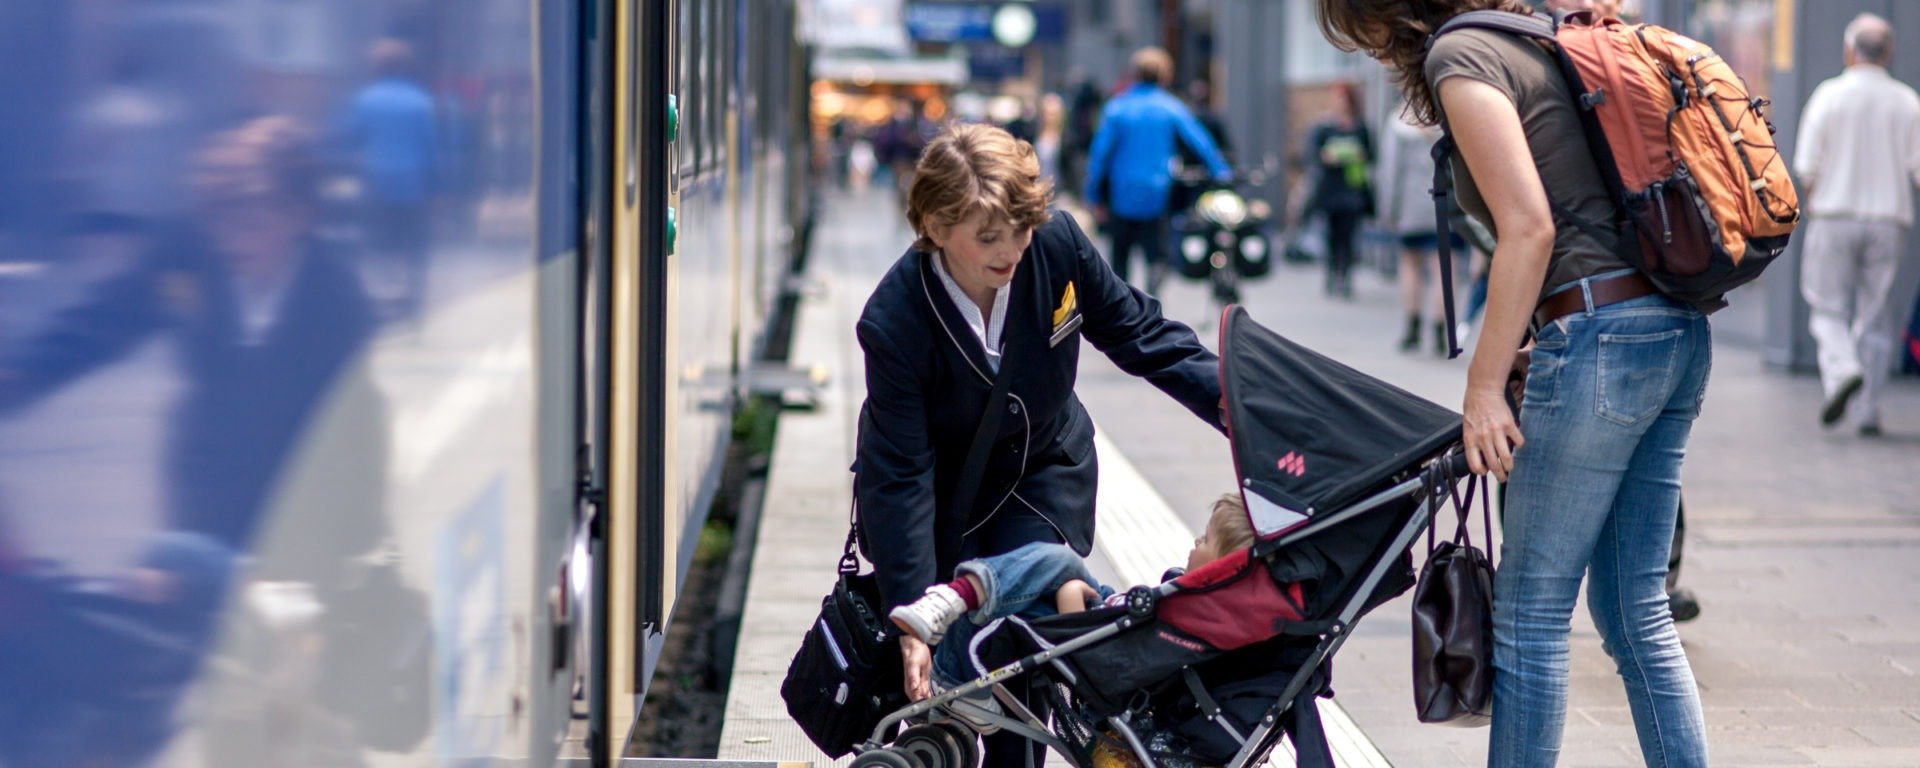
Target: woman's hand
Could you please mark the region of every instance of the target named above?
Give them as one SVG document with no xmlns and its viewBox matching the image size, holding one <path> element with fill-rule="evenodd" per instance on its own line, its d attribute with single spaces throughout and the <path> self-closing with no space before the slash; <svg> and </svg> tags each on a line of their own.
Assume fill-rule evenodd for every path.
<svg viewBox="0 0 1920 768">
<path fill-rule="evenodd" d="M 905 683 L 904 691 L 911 701 L 920 701 L 931 697 L 930 675 L 932 662 L 930 647 L 911 635 L 902 635 L 900 639 Z"/>
<path fill-rule="evenodd" d="M 1506 481 L 1514 465 L 1514 453 L 1526 442 L 1505 397 L 1504 381 L 1490 385 L 1483 384 L 1470 380 L 1463 408 L 1463 436 L 1465 455 L 1471 472 L 1481 475 L 1491 473 L 1502 482 Z"/>
</svg>

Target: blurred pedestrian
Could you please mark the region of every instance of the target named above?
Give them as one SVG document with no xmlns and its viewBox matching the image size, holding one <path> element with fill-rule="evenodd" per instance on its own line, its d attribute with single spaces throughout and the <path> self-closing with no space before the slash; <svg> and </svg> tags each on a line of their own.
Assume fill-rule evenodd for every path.
<svg viewBox="0 0 1920 768">
<path fill-rule="evenodd" d="M 1573 220 L 1613 222 L 1617 213 L 1587 142 L 1572 90 L 1550 53 L 1524 37 L 1475 27 L 1432 37 L 1458 14 L 1479 10 L 1531 14 L 1524 0 L 1317 0 L 1322 29 L 1340 49 L 1362 52 L 1386 64 L 1422 124 L 1444 123 L 1460 149 L 1452 169 L 1463 209 L 1498 232 L 1485 320 L 1476 340 L 1463 401 L 1463 444 L 1470 470 L 1508 483 L 1507 523 L 1495 579 L 1491 767 L 1553 765 L 1559 760 L 1566 715 L 1570 657 L 1568 627 L 1586 581 L 1586 604 L 1624 688 L 1646 765 L 1708 766 L 1707 732 L 1695 678 L 1673 622 L 1665 584 L 1679 504 L 1681 458 L 1705 397 L 1713 344 L 1706 315 L 1663 294 L 1622 258 L 1609 238 L 1588 233 Z M 1537 329 L 1516 419 L 1504 387 L 1529 323 Z"/>
<path fill-rule="evenodd" d="M 0 352 L 0 416 L 48 405 L 61 390 L 135 354 L 157 335 L 172 341 L 181 387 L 167 420 L 163 532 L 155 536 L 119 594 L 138 603 L 124 618 L 133 632 L 54 638 L 59 643 L 101 642 L 100 652 L 66 656 L 115 662 L 110 680 L 65 680 L 32 702 L 36 711 L 88 713 L 39 729 L 41 738 L 85 753 L 35 755 L 50 765 L 139 765 L 172 734 L 177 701 L 218 639 L 216 621 L 242 555 L 248 578 L 338 585 L 350 564 L 387 535 L 384 507 L 387 425 L 384 402 L 359 361 L 373 330 L 371 310 L 347 258 L 314 232 L 318 174 L 309 131 L 288 117 L 268 115 L 218 134 L 192 160 L 188 186 L 196 221 L 178 233 L 138 220 L 81 216 L 73 249 L 138 250 L 137 258 L 27 340 Z M 0 764 L 10 764 L 5 729 L 0 727 Z M 315 448 L 324 438 L 335 450 Z"/>
<path fill-rule="evenodd" d="M 1353 294 L 1351 272 L 1355 256 L 1355 240 L 1362 220 L 1373 214 L 1375 202 L 1368 177 L 1374 160 L 1373 141 L 1360 107 L 1357 89 L 1353 84 L 1342 82 L 1334 85 L 1331 91 L 1332 101 L 1329 114 L 1314 126 L 1306 143 L 1317 171 L 1308 207 L 1325 217 L 1327 266 L 1325 291 L 1329 295 L 1349 297 Z"/>
<path fill-rule="evenodd" d="M 1061 189 L 1069 194 L 1078 194 L 1085 184 L 1087 166 L 1103 105 L 1103 99 L 1098 88 L 1090 78 L 1078 77 L 1068 100 L 1065 125 L 1063 132 Z"/>
<path fill-rule="evenodd" d="M 1549 12 L 1560 14 L 1570 13 L 1580 11 L 1593 11 L 1597 16 L 1619 18 L 1623 17 L 1622 1 L 1618 0 L 1547 0 L 1545 6 Z"/>
<path fill-rule="evenodd" d="M 1380 221 L 1396 236 L 1402 249 L 1398 274 L 1406 320 L 1405 330 L 1398 344 L 1402 351 L 1418 350 L 1423 330 L 1431 323 L 1435 353 L 1444 356 L 1449 352 L 1441 303 L 1438 257 L 1439 244 L 1431 186 L 1434 164 L 1429 150 L 1441 133 L 1436 126 L 1416 126 L 1404 113 L 1389 126 L 1382 148 L 1381 201 Z M 1456 269 L 1471 258 L 1464 240 L 1457 232 L 1449 234 Z"/>
<path fill-rule="evenodd" d="M 856 136 L 851 142 L 846 161 L 848 176 L 852 189 L 863 192 L 868 186 L 878 166 L 877 156 L 872 143 L 864 136 Z"/>
<path fill-rule="evenodd" d="M 899 210 L 906 211 L 907 196 L 912 184 L 915 166 L 926 143 L 929 130 L 916 106 L 903 100 L 895 105 L 892 118 L 878 128 L 874 136 L 874 147 L 880 164 L 888 169 L 894 185 Z"/>
<path fill-rule="evenodd" d="M 353 96 L 342 131 L 344 143 L 355 156 L 362 183 L 369 248 L 385 269 L 389 315 L 412 317 L 424 306 L 431 230 L 430 205 L 439 153 L 435 98 L 411 75 L 412 47 L 403 41 L 389 38 L 374 43 L 368 55 L 376 77 Z"/>
<path fill-rule="evenodd" d="M 1065 115 L 1064 102 L 1058 94 L 1048 93 L 1041 98 L 1037 134 L 1032 143 L 1039 157 L 1042 176 L 1053 179 L 1057 187 L 1061 182 L 1065 134 Z"/>
<path fill-rule="evenodd" d="M 1186 100 L 1189 108 L 1228 164 L 1232 165 L 1232 144 L 1225 122 L 1211 104 L 1211 92 L 1209 84 L 1204 80 L 1195 79 L 1185 89 Z M 1175 183 L 1169 201 L 1169 210 L 1179 231 L 1184 227 L 1183 218 L 1209 186 L 1205 179 L 1190 173 L 1182 173 Z M 1196 149 L 1185 142 L 1178 142 L 1179 160 L 1182 169 L 1205 169 L 1205 162 Z"/>
<path fill-rule="evenodd" d="M 1224 118 L 1213 103 L 1213 92 L 1209 82 L 1203 79 L 1196 79 L 1189 82 L 1186 91 L 1187 102 L 1195 117 L 1206 130 L 1225 159 L 1231 164 L 1233 156 L 1233 144 Z M 1193 149 L 1182 144 L 1183 156 L 1193 161 L 1199 161 L 1197 154 L 1190 154 Z"/>
<path fill-rule="evenodd" d="M 1109 259 L 1122 282 L 1128 281 L 1130 256 L 1136 245 L 1144 252 L 1147 293 L 1156 293 L 1169 267 L 1171 244 L 1169 200 L 1173 179 L 1169 166 L 1181 141 L 1196 150 L 1216 180 L 1229 180 L 1232 172 L 1211 138 L 1186 105 L 1165 89 L 1172 76 L 1172 60 L 1164 50 L 1151 47 L 1138 50 L 1132 60 L 1135 83 L 1107 104 L 1095 136 L 1083 198 L 1112 237 Z"/>
<path fill-rule="evenodd" d="M 1882 430 L 1878 398 L 1891 366 L 1893 340 L 1888 303 L 1912 218 L 1913 187 L 1920 184 L 1920 95 L 1886 71 L 1893 54 L 1894 30 L 1883 17 L 1863 13 L 1846 26 L 1844 44 L 1845 71 L 1815 88 L 1803 111 L 1794 168 L 1800 179 L 1809 220 L 1802 264 L 1801 292 L 1810 307 L 1809 327 L 1818 349 L 1818 361 L 1825 398 L 1819 416 L 1822 426 L 1833 427 L 1851 412 L 1861 436 L 1878 436 Z"/>
</svg>

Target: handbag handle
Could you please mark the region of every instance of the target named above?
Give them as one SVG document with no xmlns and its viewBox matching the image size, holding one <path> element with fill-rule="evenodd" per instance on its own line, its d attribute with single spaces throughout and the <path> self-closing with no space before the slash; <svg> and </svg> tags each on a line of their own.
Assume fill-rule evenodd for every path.
<svg viewBox="0 0 1920 768">
<path fill-rule="evenodd" d="M 1449 496 L 1457 518 L 1457 527 L 1451 542 L 1458 546 L 1472 546 L 1468 525 L 1475 489 L 1480 491 L 1480 506 L 1483 518 L 1484 543 L 1487 548 L 1489 570 L 1493 569 L 1491 553 L 1492 536 L 1491 531 L 1491 508 L 1490 489 L 1493 483 L 1492 479 L 1468 474 L 1464 495 L 1460 491 L 1449 460 L 1438 461 L 1429 472 L 1429 485 L 1436 491 L 1444 487 Z M 1431 515 L 1428 522 L 1428 553 L 1430 557 L 1436 546 L 1435 535 L 1436 521 Z"/>
</svg>

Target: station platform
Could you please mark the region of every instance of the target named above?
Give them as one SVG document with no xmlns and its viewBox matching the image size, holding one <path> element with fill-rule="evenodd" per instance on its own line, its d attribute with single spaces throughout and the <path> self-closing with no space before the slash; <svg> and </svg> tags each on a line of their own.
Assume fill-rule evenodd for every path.
<svg viewBox="0 0 1920 768">
<path fill-rule="evenodd" d="M 1699 595 L 1704 614 L 1679 627 L 1702 692 L 1714 764 L 1748 766 L 1913 766 L 1920 758 L 1920 508 L 1920 382 L 1896 380 L 1885 400 L 1885 438 L 1867 439 L 1817 426 L 1821 394 L 1815 378 L 1764 368 L 1757 350 L 1719 342 L 1706 410 L 1694 430 L 1684 477 L 1689 533 L 1681 583 Z M 724 760 L 829 762 L 788 719 L 777 688 L 827 588 L 847 530 L 855 415 L 864 396 L 862 359 L 851 329 L 870 290 L 911 238 L 886 189 L 829 193 L 816 234 L 790 362 L 826 366 L 831 376 L 816 409 L 781 416 L 717 757 Z M 1124 374 L 1090 347 L 1083 356 L 1077 392 L 1097 422 L 1101 469 L 1095 573 L 1116 583 L 1148 582 L 1183 557 L 1213 498 L 1235 486 L 1225 440 L 1148 384 Z M 1334 698 L 1321 703 L 1342 766 L 1484 766 L 1487 730 L 1422 726 L 1415 720 L 1411 695 L 1409 601 L 1403 596 L 1364 618 L 1334 661 Z M 1360 276 L 1354 300 L 1325 298 L 1317 265 L 1287 266 L 1244 288 L 1245 303 L 1257 320 L 1319 351 L 1455 409 L 1464 387 L 1466 361 L 1396 350 L 1403 320 L 1396 286 L 1370 270 Z M 1572 632 L 1572 686 L 1561 763 L 1568 766 L 1642 765 L 1622 687 L 1583 609 Z M 1216 313 L 1202 286 L 1171 281 L 1161 296 L 1168 315 L 1191 324 L 1212 345 Z"/>
</svg>

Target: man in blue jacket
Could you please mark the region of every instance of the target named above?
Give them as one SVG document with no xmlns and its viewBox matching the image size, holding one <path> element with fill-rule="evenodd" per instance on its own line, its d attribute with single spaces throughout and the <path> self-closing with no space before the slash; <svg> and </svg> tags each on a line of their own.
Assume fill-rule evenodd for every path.
<svg viewBox="0 0 1920 768">
<path fill-rule="evenodd" d="M 1127 91 L 1111 100 L 1105 109 L 1092 146 L 1084 198 L 1112 239 L 1109 259 L 1121 281 L 1128 281 L 1130 255 L 1136 243 L 1142 248 L 1148 270 L 1147 291 L 1155 294 L 1169 264 L 1171 238 L 1168 204 L 1173 178 L 1170 165 L 1182 142 L 1200 156 L 1216 179 L 1226 181 L 1232 172 L 1208 132 L 1180 100 L 1164 88 L 1171 80 L 1172 62 L 1166 51 L 1150 46 L 1137 52 L 1131 61 L 1136 81 Z"/>
</svg>

